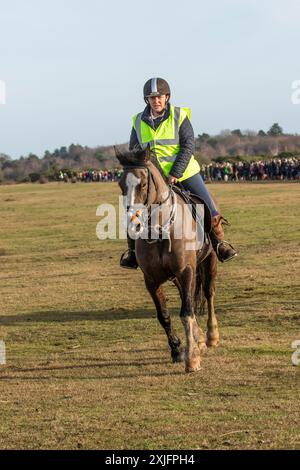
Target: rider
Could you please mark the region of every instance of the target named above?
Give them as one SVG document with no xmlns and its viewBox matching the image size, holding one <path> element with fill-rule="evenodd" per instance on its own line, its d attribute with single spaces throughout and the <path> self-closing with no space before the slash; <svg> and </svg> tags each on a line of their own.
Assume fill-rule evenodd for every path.
<svg viewBox="0 0 300 470">
<path fill-rule="evenodd" d="M 170 104 L 170 88 L 167 82 L 161 78 L 151 78 L 144 84 L 144 99 L 147 105 L 144 111 L 134 116 L 129 146 L 129 150 L 146 148 L 149 143 L 164 173 L 168 178 L 170 185 L 180 182 L 185 190 L 197 195 L 206 203 L 210 210 L 212 218 L 212 230 L 210 234 L 213 246 L 218 258 L 222 262 L 228 261 L 237 256 L 237 252 L 229 243 L 224 240 L 224 232 L 222 226 L 223 218 L 218 211 L 214 202 L 200 174 L 200 167 L 193 155 L 194 149 L 194 134 L 190 119 L 190 108 L 177 108 Z M 122 255 L 120 263 L 121 267 L 136 269 L 138 266 L 135 255 L 135 241 L 128 237 L 128 251 Z"/>
</svg>

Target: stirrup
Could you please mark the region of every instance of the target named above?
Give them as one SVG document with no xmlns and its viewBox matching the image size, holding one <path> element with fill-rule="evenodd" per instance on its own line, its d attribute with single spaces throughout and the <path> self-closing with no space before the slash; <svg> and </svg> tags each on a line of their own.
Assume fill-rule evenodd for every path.
<svg viewBox="0 0 300 470">
<path fill-rule="evenodd" d="M 222 240 L 218 242 L 216 249 L 216 253 L 219 261 L 223 262 L 227 262 L 235 258 L 238 254 L 234 248 L 230 243 L 225 240 Z M 223 259 L 220 257 L 219 248 L 221 244 L 224 244 L 230 247 L 234 252 L 231 256 L 225 259 Z"/>
<path fill-rule="evenodd" d="M 128 249 L 121 255 L 120 262 L 120 267 L 127 269 L 138 269 L 138 264 L 136 260 L 135 253 L 135 251 L 130 249 Z M 130 253 L 132 253 L 134 257 L 135 262 L 132 262 L 132 264 L 130 264 L 130 261 L 128 265 L 122 264 L 122 261 L 127 254 L 129 259 Z M 125 261 L 126 263 L 126 260 Z"/>
<path fill-rule="evenodd" d="M 131 250 L 127 249 L 121 256 L 120 260 L 120 264 L 122 262 L 125 256 L 125 255 L 129 254 L 129 251 Z"/>
<path fill-rule="evenodd" d="M 225 218 L 222 216 L 221 215 L 220 221 L 222 225 L 230 226 L 231 225 L 229 221 Z M 227 241 L 226 243 L 228 243 Z"/>
</svg>

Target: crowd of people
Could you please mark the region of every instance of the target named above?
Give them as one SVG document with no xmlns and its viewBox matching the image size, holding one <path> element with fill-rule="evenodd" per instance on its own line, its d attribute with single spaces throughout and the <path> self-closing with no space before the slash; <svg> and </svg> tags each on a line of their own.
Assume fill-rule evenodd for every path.
<svg viewBox="0 0 300 470">
<path fill-rule="evenodd" d="M 296 158 L 291 158 L 285 159 L 275 158 L 268 161 L 244 162 L 228 162 L 204 164 L 200 165 L 201 169 L 201 175 L 204 181 L 252 181 L 275 180 L 300 180 L 300 159 Z M 67 182 L 69 181 L 97 182 L 110 182 L 119 181 L 123 173 L 123 169 L 113 169 L 111 170 L 90 170 L 70 173 L 65 171 L 59 171 L 58 180 Z"/>
<path fill-rule="evenodd" d="M 201 174 L 204 180 L 219 181 L 247 181 L 280 180 L 300 180 L 300 159 L 293 158 L 283 159 L 275 158 L 269 161 L 245 162 L 233 162 L 213 163 L 201 166 Z"/>
<path fill-rule="evenodd" d="M 73 171 L 72 172 L 68 171 L 60 171 L 58 176 L 58 180 L 67 182 L 70 180 L 74 182 L 77 181 L 82 181 L 87 183 L 90 182 L 110 182 L 119 181 L 122 175 L 123 171 L 120 169 L 114 169 L 112 170 L 90 170 L 77 172 Z"/>
</svg>

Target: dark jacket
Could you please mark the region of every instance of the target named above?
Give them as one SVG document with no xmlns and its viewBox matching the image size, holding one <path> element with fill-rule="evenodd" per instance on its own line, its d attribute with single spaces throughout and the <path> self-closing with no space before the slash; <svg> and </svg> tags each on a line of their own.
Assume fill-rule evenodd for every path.
<svg viewBox="0 0 300 470">
<path fill-rule="evenodd" d="M 191 124 L 187 116 L 183 121 L 180 127 L 179 132 L 179 136 L 180 150 L 176 158 L 173 166 L 171 170 L 170 175 L 178 178 L 182 177 L 183 174 L 189 163 L 191 157 L 194 151 L 195 146 L 194 139 L 194 132 Z M 143 112 L 142 116 L 142 120 L 145 122 L 155 130 L 157 129 L 161 122 L 169 118 L 170 112 L 170 105 L 169 103 L 163 117 L 159 117 L 153 120 L 151 118 L 150 107 L 151 106 L 147 105 Z M 131 135 L 130 138 L 129 149 L 132 150 L 135 148 L 140 148 L 135 129 L 132 127 Z"/>
</svg>

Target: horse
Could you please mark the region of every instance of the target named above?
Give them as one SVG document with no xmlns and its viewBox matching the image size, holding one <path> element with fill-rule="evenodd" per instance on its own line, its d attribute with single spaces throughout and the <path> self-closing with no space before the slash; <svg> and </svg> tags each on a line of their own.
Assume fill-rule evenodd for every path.
<svg viewBox="0 0 300 470">
<path fill-rule="evenodd" d="M 210 249 L 205 254 L 203 249 L 186 249 L 186 244 L 192 241 L 185 236 L 184 226 L 182 231 L 183 235 L 179 239 L 175 237 L 176 225 L 186 223 L 174 214 L 174 207 L 180 207 L 183 213 L 185 202 L 183 198 L 168 185 L 168 180 L 164 175 L 149 147 L 145 150 L 136 150 L 122 153 L 115 148 L 116 156 L 125 171 L 119 182 L 122 193 L 127 199 L 127 209 L 131 222 L 141 228 L 141 210 L 136 210 L 137 205 L 141 204 L 147 207 L 151 214 L 152 207 L 164 207 L 164 213 L 168 212 L 169 234 L 167 239 L 149 239 L 137 238 L 135 244 L 136 258 L 144 276 L 145 285 L 156 307 L 158 321 L 165 331 L 171 351 L 172 362 L 185 362 L 185 371 L 188 373 L 200 370 L 202 357 L 207 347 L 216 347 L 219 343 L 219 334 L 217 320 L 214 307 L 215 285 L 217 270 L 217 257 L 210 243 Z M 162 285 L 170 279 L 178 289 L 181 300 L 180 318 L 184 327 L 186 339 L 186 346 L 184 350 L 180 339 L 172 325 L 165 294 Z M 200 303 L 203 305 L 203 299 L 207 301 L 208 310 L 207 331 L 206 337 L 197 322 L 196 311 Z M 197 223 L 193 218 L 193 233 L 196 233 Z M 160 216 L 160 228 L 164 224 Z"/>
</svg>

